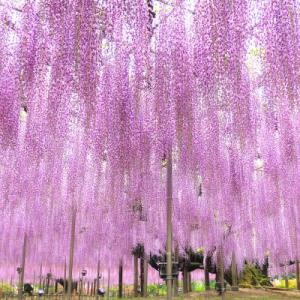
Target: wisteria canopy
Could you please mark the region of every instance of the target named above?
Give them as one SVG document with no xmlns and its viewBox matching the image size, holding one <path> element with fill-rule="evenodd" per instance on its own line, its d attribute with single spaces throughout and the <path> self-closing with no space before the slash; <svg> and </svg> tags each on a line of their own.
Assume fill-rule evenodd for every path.
<svg viewBox="0 0 300 300">
<path fill-rule="evenodd" d="M 132 249 L 138 244 L 143 244 L 147 253 L 155 253 L 165 248 L 166 232 L 166 162 L 168 152 L 173 154 L 173 197 L 174 243 L 182 253 L 186 247 L 203 248 L 205 253 L 222 244 L 228 266 L 233 251 L 240 267 L 245 259 L 263 261 L 267 254 L 274 269 L 281 263 L 300 258 L 300 168 L 300 107 L 299 94 L 300 72 L 300 31 L 299 24 L 300 6 L 298 0 L 176 0 L 172 1 L 144 0 L 40 0 L 0 1 L 0 278 L 17 277 L 16 267 L 20 265 L 24 234 L 29 237 L 26 261 L 26 277 L 31 279 L 40 267 L 62 275 L 65 258 L 68 254 L 72 213 L 76 211 L 76 241 L 74 261 L 75 271 L 87 268 L 91 277 L 95 276 L 98 258 L 104 271 L 115 268 L 121 259 L 128 273 L 132 268 Z"/>
</svg>

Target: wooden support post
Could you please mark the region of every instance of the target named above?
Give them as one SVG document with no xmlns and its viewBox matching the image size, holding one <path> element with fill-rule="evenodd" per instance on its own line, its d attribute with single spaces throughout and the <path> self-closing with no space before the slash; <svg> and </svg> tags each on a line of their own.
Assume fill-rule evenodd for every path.
<svg viewBox="0 0 300 300">
<path fill-rule="evenodd" d="M 289 288 L 288 275 L 287 269 L 287 265 L 285 265 L 285 288 L 289 289 L 287 288 Z"/>
<path fill-rule="evenodd" d="M 63 291 L 64 295 L 64 299 L 67 291 L 67 278 L 66 280 L 67 276 L 67 267 L 66 258 L 65 256 L 64 265 L 64 280 L 63 285 L 64 293 Z"/>
<path fill-rule="evenodd" d="M 71 300 L 72 296 L 72 282 L 73 262 L 74 254 L 75 240 L 75 236 L 76 218 L 76 211 L 74 208 L 72 212 L 71 231 L 70 244 L 69 261 L 69 265 L 68 284 L 68 300 Z"/>
<path fill-rule="evenodd" d="M 188 272 L 188 291 L 191 292 L 192 292 L 192 285 L 191 272 Z"/>
<path fill-rule="evenodd" d="M 110 296 L 110 268 L 108 269 L 108 273 L 107 288 L 107 299 L 109 300 Z"/>
<path fill-rule="evenodd" d="M 173 279 L 172 272 L 172 207 L 173 195 L 172 162 L 172 149 L 170 149 L 168 154 L 167 157 L 167 204 L 166 208 L 167 212 L 167 234 L 166 249 L 167 271 L 166 281 L 167 287 L 167 300 L 172 300 L 172 283 Z"/>
<path fill-rule="evenodd" d="M 49 293 L 49 288 L 50 278 L 48 274 L 47 273 L 46 280 L 46 289 L 45 294 L 48 295 Z"/>
<path fill-rule="evenodd" d="M 183 293 L 186 294 L 188 293 L 188 271 L 186 266 L 184 266 L 183 271 Z"/>
<path fill-rule="evenodd" d="M 138 266 L 138 257 L 135 253 L 134 255 L 134 297 L 138 297 L 138 279 L 139 275 Z"/>
<path fill-rule="evenodd" d="M 55 295 L 58 291 L 58 284 L 56 280 L 55 281 Z"/>
<path fill-rule="evenodd" d="M 147 292 L 147 288 L 148 272 L 148 263 L 146 255 L 144 253 L 144 285 L 143 292 L 142 296 L 145 297 L 147 297 L 148 293 Z"/>
<path fill-rule="evenodd" d="M 224 299 L 225 292 L 224 283 L 224 267 L 223 252 L 223 248 L 221 245 L 217 253 L 217 267 L 218 279 L 217 283 L 219 290 L 220 295 L 222 295 L 222 299 Z"/>
<path fill-rule="evenodd" d="M 119 280 L 118 293 L 118 297 L 121 298 L 122 298 L 123 294 L 123 270 L 122 261 L 120 261 L 119 268 Z"/>
<path fill-rule="evenodd" d="M 23 296 L 24 277 L 25 270 L 26 254 L 27 239 L 27 235 L 25 232 L 23 246 L 22 256 L 22 260 L 20 276 L 19 284 L 18 297 L 19 300 L 22 300 Z"/>
<path fill-rule="evenodd" d="M 92 294 L 94 296 L 96 296 L 96 289 L 97 283 L 97 279 L 94 279 L 93 283 L 93 287 Z"/>
<path fill-rule="evenodd" d="M 144 294 L 144 260 L 143 253 L 140 259 L 140 280 L 141 296 L 145 295 Z"/>
<path fill-rule="evenodd" d="M 100 261 L 98 258 L 97 267 L 97 277 L 95 281 L 95 296 L 96 300 L 100 299 L 99 298 L 98 292 L 99 290 L 99 285 L 100 269 Z"/>
<path fill-rule="evenodd" d="M 173 293 L 174 297 L 177 297 L 178 295 L 178 277 L 177 277 L 173 279 Z M 178 244 L 175 249 L 175 250 L 174 256 L 175 262 L 178 262 L 179 257 L 179 253 Z"/>
<path fill-rule="evenodd" d="M 238 284 L 237 267 L 235 255 L 234 251 L 232 254 L 232 257 L 231 269 L 232 281 L 232 285 L 231 290 L 234 291 L 238 291 L 239 289 Z"/>
<path fill-rule="evenodd" d="M 295 261 L 296 265 L 296 282 L 297 290 L 300 290 L 300 283 L 299 272 L 300 274 L 299 269 L 299 260 L 297 260 Z"/>
<path fill-rule="evenodd" d="M 208 266 L 209 258 L 207 255 L 205 258 L 204 264 L 204 268 L 205 282 L 205 289 L 206 291 L 210 290 L 210 285 L 209 270 Z"/>
<path fill-rule="evenodd" d="M 39 281 L 39 289 L 43 288 L 42 287 L 42 264 L 40 264 L 40 268 Z"/>
</svg>

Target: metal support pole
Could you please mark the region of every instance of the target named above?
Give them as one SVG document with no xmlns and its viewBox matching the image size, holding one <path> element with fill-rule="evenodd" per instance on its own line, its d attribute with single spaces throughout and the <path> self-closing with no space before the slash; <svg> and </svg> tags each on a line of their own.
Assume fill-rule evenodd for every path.
<svg viewBox="0 0 300 300">
<path fill-rule="evenodd" d="M 172 298 L 172 194 L 173 190 L 172 183 L 172 150 L 170 150 L 168 154 L 167 161 L 167 215 L 167 239 L 166 248 L 167 270 L 167 275 L 166 279 L 167 289 L 167 300 L 171 300 Z"/>
<path fill-rule="evenodd" d="M 69 260 L 69 261 L 68 288 L 68 300 L 71 300 L 72 296 L 72 280 L 73 262 L 74 255 L 75 239 L 75 235 L 76 217 L 76 212 L 73 208 L 72 216 L 71 233 L 70 245 Z"/>
</svg>

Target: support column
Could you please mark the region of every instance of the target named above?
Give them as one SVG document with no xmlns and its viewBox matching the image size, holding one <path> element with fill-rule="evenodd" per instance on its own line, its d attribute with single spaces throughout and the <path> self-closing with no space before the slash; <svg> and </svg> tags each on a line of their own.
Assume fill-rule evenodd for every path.
<svg viewBox="0 0 300 300">
<path fill-rule="evenodd" d="M 147 295 L 147 288 L 148 272 L 148 263 L 146 255 L 144 257 L 144 285 L 143 292 L 142 296 L 145 297 L 147 297 L 148 293 Z"/>
<path fill-rule="evenodd" d="M 108 274 L 107 289 L 107 299 L 111 298 L 110 297 L 110 267 L 108 270 Z"/>
<path fill-rule="evenodd" d="M 210 290 L 210 285 L 209 270 L 208 265 L 209 259 L 207 255 L 205 258 L 204 267 L 205 283 L 205 289 L 206 291 Z"/>
<path fill-rule="evenodd" d="M 97 290 L 97 279 L 94 280 L 93 289 L 93 294 L 95 297 L 97 293 L 96 288 Z"/>
<path fill-rule="evenodd" d="M 27 235 L 25 232 L 23 246 L 22 256 L 22 260 L 20 276 L 19 286 L 18 295 L 18 299 L 21 300 L 22 300 L 23 296 L 24 277 L 25 269 L 26 253 L 27 239 Z"/>
<path fill-rule="evenodd" d="M 97 266 L 97 277 L 95 281 L 96 286 L 95 291 L 95 296 L 96 300 L 100 299 L 99 298 L 98 292 L 99 290 L 99 285 L 100 269 L 100 262 L 98 259 Z"/>
<path fill-rule="evenodd" d="M 299 272 L 300 274 L 299 269 L 299 260 L 296 260 L 296 282 L 297 290 L 300 290 L 300 283 Z"/>
<path fill-rule="evenodd" d="M 39 289 L 43 288 L 42 287 L 42 264 L 40 264 L 40 268 L 39 281 Z"/>
<path fill-rule="evenodd" d="M 219 290 L 220 295 L 222 295 L 222 300 L 224 297 L 224 269 L 223 252 L 223 248 L 221 245 L 217 253 L 217 265 L 218 279 L 217 283 Z"/>
<path fill-rule="evenodd" d="M 188 272 L 188 291 L 191 292 L 192 290 L 192 285 L 191 272 Z"/>
<path fill-rule="evenodd" d="M 178 278 L 179 277 L 173 279 L 173 293 L 174 297 L 177 297 L 178 295 Z M 174 256 L 175 262 L 179 263 L 178 262 L 179 258 L 179 253 L 178 244 L 175 249 L 175 253 Z"/>
<path fill-rule="evenodd" d="M 50 278 L 50 273 L 48 273 L 46 277 L 46 290 L 45 294 L 48 295 L 49 294 L 49 290 Z"/>
<path fill-rule="evenodd" d="M 64 267 L 64 287 L 63 285 L 64 293 L 64 299 L 67 291 L 67 278 L 66 280 L 67 274 L 67 267 L 66 258 L 65 256 Z"/>
<path fill-rule="evenodd" d="M 285 288 L 289 288 L 288 276 L 287 267 L 288 266 L 285 266 Z"/>
<path fill-rule="evenodd" d="M 90 294 L 88 295 L 93 296 L 94 294 L 93 293 L 94 285 L 94 281 L 91 282 Z"/>
<path fill-rule="evenodd" d="M 119 265 L 119 282 L 118 297 L 121 298 L 122 298 L 123 294 L 123 271 L 122 260 Z"/>
<path fill-rule="evenodd" d="M 238 285 L 238 283 L 237 268 L 235 254 L 233 251 L 232 258 L 231 270 L 232 280 L 232 285 L 231 290 L 233 291 L 237 291 L 239 290 Z"/>
<path fill-rule="evenodd" d="M 140 282 L 141 292 L 141 296 L 145 295 L 144 294 L 144 253 L 142 253 L 142 255 L 140 259 Z"/>
<path fill-rule="evenodd" d="M 167 208 L 166 206 L 167 212 L 167 238 L 166 249 L 167 271 L 167 275 L 166 279 L 167 289 L 167 300 L 171 300 L 172 298 L 172 195 L 173 191 L 172 180 L 172 149 L 170 149 L 167 158 Z"/>
<path fill-rule="evenodd" d="M 185 265 L 182 273 L 183 275 L 183 293 L 186 294 L 188 293 L 188 273 L 187 268 Z"/>
<path fill-rule="evenodd" d="M 134 255 L 134 297 L 138 297 L 138 278 L 139 274 L 138 269 L 138 257 L 135 253 Z"/>
<path fill-rule="evenodd" d="M 73 262 L 74 254 L 75 240 L 75 236 L 76 218 L 76 211 L 74 208 L 72 214 L 71 233 L 70 244 L 69 263 L 68 290 L 68 300 L 71 300 L 72 296 L 72 280 Z"/>
</svg>

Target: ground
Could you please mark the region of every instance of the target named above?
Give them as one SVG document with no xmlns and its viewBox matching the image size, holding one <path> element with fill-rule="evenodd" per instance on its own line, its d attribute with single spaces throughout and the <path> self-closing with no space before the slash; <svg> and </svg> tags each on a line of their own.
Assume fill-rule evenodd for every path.
<svg viewBox="0 0 300 300">
<path fill-rule="evenodd" d="M 240 289 L 240 292 L 233 292 L 227 291 L 223 299 L 228 300 L 293 300 L 300 299 L 300 292 L 296 291 L 286 291 L 254 289 Z M 174 298 L 174 300 L 191 300 L 195 299 L 200 300 L 222 300 L 222 297 L 218 296 L 215 291 L 210 291 L 212 292 L 192 293 L 187 296 L 182 297 Z M 149 300 L 165 300 L 167 297 L 148 297 Z M 134 299 L 138 300 L 137 298 L 133 298 Z M 139 298 L 141 300 L 144 298 Z"/>
</svg>

